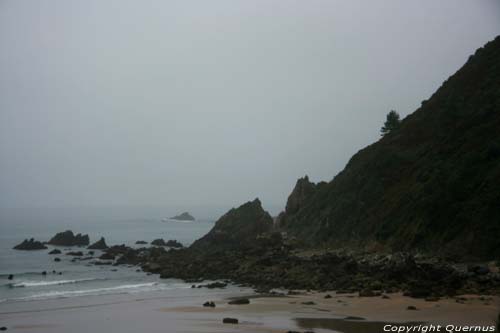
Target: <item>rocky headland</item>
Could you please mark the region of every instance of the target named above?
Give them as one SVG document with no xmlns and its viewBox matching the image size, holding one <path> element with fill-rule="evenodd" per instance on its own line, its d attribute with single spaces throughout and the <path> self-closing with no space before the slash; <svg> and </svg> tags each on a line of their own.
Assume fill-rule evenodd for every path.
<svg viewBox="0 0 500 333">
<path fill-rule="evenodd" d="M 395 292 L 433 302 L 440 298 L 468 294 L 500 295 L 500 193 L 497 187 L 500 173 L 500 36 L 477 51 L 458 72 L 448 79 L 437 92 L 414 113 L 403 120 L 400 127 L 354 155 L 345 168 L 330 182 L 312 183 L 307 176 L 298 180 L 287 201 L 285 210 L 276 219 L 264 210 L 258 198 L 229 211 L 217 220 L 211 231 L 187 247 L 173 240 L 166 242 L 160 238 L 153 241 L 150 247 L 135 248 L 117 244 L 106 249 L 104 239 L 96 243 L 103 251 L 98 260 L 92 261 L 97 265 L 139 265 L 145 272 L 159 274 L 161 278 L 179 278 L 195 284 L 204 280 L 226 280 L 267 292 L 273 289 L 333 291 L 337 294 L 356 293 L 361 297 L 383 297 Z M 48 242 L 52 245 L 89 245 L 89 237 L 67 231 L 55 236 Z M 26 240 L 19 247 L 44 246 L 32 240 Z M 76 258 L 84 253 L 72 253 Z M 215 286 L 225 286 L 225 282 Z"/>
<path fill-rule="evenodd" d="M 307 176 L 298 180 L 287 201 L 285 210 L 275 219 L 263 209 L 260 200 L 256 199 L 231 210 L 221 217 L 210 232 L 186 248 L 166 250 L 163 239 L 154 242 L 161 247 L 135 249 L 123 246 L 106 249 L 104 254 L 114 258 L 114 264 L 140 265 L 144 271 L 159 274 L 164 278 L 178 278 L 193 282 L 221 279 L 252 286 L 265 291 L 273 288 L 331 290 L 341 292 L 356 292 L 363 297 L 374 297 L 399 290 L 409 296 L 434 300 L 440 297 L 461 294 L 500 294 L 499 260 L 500 256 L 500 198 L 496 183 L 500 176 L 500 65 L 500 36 L 478 50 L 457 73 L 452 76 L 415 112 L 403 120 L 399 128 L 387 134 L 380 140 L 355 154 L 344 169 L 330 182 L 312 183 Z"/>
</svg>

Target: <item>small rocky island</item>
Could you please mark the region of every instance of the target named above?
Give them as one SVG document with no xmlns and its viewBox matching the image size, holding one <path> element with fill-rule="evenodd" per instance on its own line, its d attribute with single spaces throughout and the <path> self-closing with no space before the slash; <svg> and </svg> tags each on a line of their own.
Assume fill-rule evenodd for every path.
<svg viewBox="0 0 500 333">
<path fill-rule="evenodd" d="M 32 237 L 30 240 L 26 239 L 21 243 L 15 246 L 13 249 L 20 250 L 36 250 L 47 249 L 47 248 L 42 242 L 34 240 Z"/>
<path fill-rule="evenodd" d="M 89 246 L 89 235 L 83 235 L 79 233 L 75 235 L 71 230 L 68 230 L 57 234 L 49 240 L 48 244 L 58 246 Z"/>
<path fill-rule="evenodd" d="M 174 220 L 185 221 L 195 221 L 195 218 L 188 212 L 183 212 L 183 213 L 170 218 L 170 219 Z"/>
</svg>

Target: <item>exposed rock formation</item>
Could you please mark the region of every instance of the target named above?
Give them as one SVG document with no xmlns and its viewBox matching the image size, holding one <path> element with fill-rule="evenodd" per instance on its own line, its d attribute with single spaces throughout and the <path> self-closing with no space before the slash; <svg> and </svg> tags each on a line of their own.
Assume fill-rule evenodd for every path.
<svg viewBox="0 0 500 333">
<path fill-rule="evenodd" d="M 34 240 L 32 237 L 30 240 L 26 239 L 21 243 L 15 246 L 13 249 L 20 250 L 36 250 L 47 249 L 47 248 L 42 242 Z"/>
<path fill-rule="evenodd" d="M 58 233 L 53 237 L 52 237 L 48 244 L 60 246 L 85 246 L 89 245 L 89 235 L 83 235 L 79 233 L 75 235 L 73 233 L 71 230 L 68 230 L 60 233 Z"/>
<path fill-rule="evenodd" d="M 220 218 L 210 232 L 195 242 L 190 247 L 198 250 L 207 249 L 213 250 L 219 248 L 241 248 L 253 246 L 259 236 L 271 230 L 273 226 L 273 218 L 262 208 L 260 200 L 258 198 L 251 202 L 248 202 L 237 208 L 234 208 Z"/>
<path fill-rule="evenodd" d="M 167 246 L 166 242 L 162 239 L 156 239 L 151 242 L 151 245 L 160 246 Z"/>
<path fill-rule="evenodd" d="M 86 249 L 90 249 L 103 250 L 108 248 L 108 247 L 105 241 L 104 237 L 101 237 L 98 241 L 87 247 L 89 248 Z"/>
<path fill-rule="evenodd" d="M 169 240 L 166 242 L 166 246 L 173 248 L 182 248 L 183 246 L 184 245 L 176 240 Z"/>
</svg>

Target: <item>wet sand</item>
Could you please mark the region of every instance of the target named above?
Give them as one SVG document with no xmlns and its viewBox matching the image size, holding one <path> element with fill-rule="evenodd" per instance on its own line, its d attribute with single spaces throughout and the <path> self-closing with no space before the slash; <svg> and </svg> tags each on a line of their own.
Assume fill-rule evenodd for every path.
<svg viewBox="0 0 500 333">
<path fill-rule="evenodd" d="M 500 299 L 496 297 L 465 296 L 459 303 L 453 298 L 432 302 L 405 297 L 400 294 L 390 294 L 388 299 L 377 297 L 360 298 L 356 295 L 329 293 L 333 297 L 325 300 L 324 293 L 312 293 L 283 297 L 266 297 L 252 298 L 249 305 L 228 305 L 228 298 L 248 295 L 248 290 L 234 291 L 229 292 L 221 290 L 209 296 L 200 292 L 199 296 L 179 297 L 166 297 L 160 292 L 150 293 L 79 297 L 64 299 L 9 303 L 0 303 L 0 326 L 6 326 L 8 331 L 21 332 L 49 332 L 53 333 L 66 332 L 76 333 L 91 332 L 255 332 L 286 332 L 290 330 L 313 330 L 317 333 L 339 331 L 347 333 L 379 332 L 383 322 L 400 323 L 421 322 L 445 325 L 493 325 L 500 308 Z M 224 317 L 238 318 L 240 323 L 236 325 L 221 323 Z M 215 308 L 202 308 L 202 303 L 212 299 L 216 304 Z M 415 306 L 418 310 L 407 310 L 407 306 Z M 346 321 L 346 317 L 355 317 Z"/>
</svg>

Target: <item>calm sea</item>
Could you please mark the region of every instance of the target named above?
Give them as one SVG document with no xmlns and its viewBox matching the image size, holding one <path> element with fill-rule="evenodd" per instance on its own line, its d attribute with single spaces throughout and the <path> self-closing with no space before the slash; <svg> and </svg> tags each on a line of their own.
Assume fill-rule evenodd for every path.
<svg viewBox="0 0 500 333">
<path fill-rule="evenodd" d="M 198 216 L 196 222 L 163 222 L 162 218 L 175 214 L 172 210 L 168 214 L 159 209 L 135 209 L 103 208 L 90 211 L 69 209 L 65 210 L 47 210 L 2 212 L 0 224 L 0 302 L 13 302 L 55 298 L 124 293 L 137 293 L 145 291 L 186 289 L 192 286 L 179 280 L 167 279 L 159 279 L 158 275 L 148 275 L 135 267 L 113 266 L 96 266 L 84 261 L 71 262 L 72 257 L 64 254 L 66 248 L 59 248 L 64 252 L 60 255 L 47 255 L 55 247 L 49 246 L 48 250 L 30 251 L 18 251 L 11 248 L 26 238 L 34 238 L 41 241 L 46 241 L 59 231 L 71 230 L 75 233 L 89 234 L 91 243 L 104 236 L 108 245 L 124 244 L 134 247 L 137 240 L 151 241 L 156 238 L 175 239 L 187 246 L 208 232 L 214 224 L 214 218 L 206 218 Z M 87 249 L 74 247 L 73 250 L 81 250 L 85 253 Z M 14 275 L 14 280 L 8 280 L 9 273 Z M 61 262 L 54 262 L 55 257 L 61 258 Z M 47 274 L 41 275 L 44 270 Z"/>
</svg>

